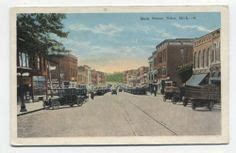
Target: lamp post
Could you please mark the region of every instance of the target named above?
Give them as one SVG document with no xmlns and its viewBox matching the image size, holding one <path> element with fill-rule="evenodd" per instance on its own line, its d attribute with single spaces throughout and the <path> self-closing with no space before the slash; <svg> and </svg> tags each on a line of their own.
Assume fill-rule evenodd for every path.
<svg viewBox="0 0 236 153">
<path fill-rule="evenodd" d="M 20 87 L 19 85 L 20 91 L 19 89 L 20 92 L 21 106 L 20 112 L 26 112 L 27 111 L 24 99 L 24 89 L 23 76 L 29 76 L 29 73 L 25 73 L 23 72 L 21 73 L 20 74 Z"/>
</svg>

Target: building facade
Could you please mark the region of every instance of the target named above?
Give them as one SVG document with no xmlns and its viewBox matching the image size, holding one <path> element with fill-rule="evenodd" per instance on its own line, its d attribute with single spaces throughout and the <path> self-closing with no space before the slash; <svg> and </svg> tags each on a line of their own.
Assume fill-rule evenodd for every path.
<svg viewBox="0 0 236 153">
<path fill-rule="evenodd" d="M 123 73 L 123 82 L 129 86 L 135 87 L 140 86 L 147 86 L 148 84 L 148 73 L 149 67 L 143 66 L 139 67 L 138 69 L 134 69 L 128 70 L 124 72 Z"/>
<path fill-rule="evenodd" d="M 187 85 L 198 86 L 198 85 L 209 84 L 216 84 L 220 85 L 221 68 L 220 63 L 220 29 L 218 29 L 201 37 L 195 40 L 194 43 L 193 60 L 194 58 L 193 69 L 193 76 L 187 81 Z M 193 83 L 194 78 L 196 80 L 194 85 Z"/>
<path fill-rule="evenodd" d="M 156 78 L 157 78 L 157 70 L 155 65 L 158 63 L 156 63 L 157 61 L 157 51 L 154 51 L 150 57 L 148 58 L 149 64 L 148 79 L 149 86 L 150 86 L 154 83 Z"/>
<path fill-rule="evenodd" d="M 78 60 L 76 56 L 69 53 L 68 54 L 64 54 L 52 55 L 49 56 L 50 61 L 52 61 L 49 66 L 50 67 L 54 67 L 56 68 L 50 71 L 51 79 L 51 80 L 55 80 L 55 82 L 58 82 L 62 87 L 65 86 L 71 86 L 75 87 L 77 83 L 77 79 L 78 65 Z"/>
<path fill-rule="evenodd" d="M 78 67 L 77 83 L 79 85 L 90 85 L 92 84 L 91 77 L 91 68 L 89 66 L 85 65 L 81 66 Z"/>
<path fill-rule="evenodd" d="M 147 87 L 148 83 L 148 75 L 149 67 L 145 66 L 141 66 L 143 67 L 140 67 L 136 70 L 138 71 L 137 78 L 138 85 L 143 87 L 143 86 Z"/>
<path fill-rule="evenodd" d="M 22 94 L 25 100 L 30 100 L 28 99 L 37 100 L 38 95 L 39 96 L 45 96 L 46 94 L 46 89 L 47 85 L 46 83 L 48 74 L 47 67 L 47 59 L 43 56 L 35 52 L 31 53 L 28 53 L 17 51 L 17 98 L 18 96 L 17 101 L 19 100 L 19 96 Z"/>
<path fill-rule="evenodd" d="M 105 85 L 106 84 L 106 80 L 105 73 L 100 71 L 97 71 L 97 85 Z"/>
<path fill-rule="evenodd" d="M 157 86 L 158 92 L 163 92 L 163 82 L 166 80 L 170 80 L 176 83 L 177 86 L 181 86 L 183 83 L 180 77 L 177 72 L 178 66 L 186 64 L 192 63 L 193 47 L 193 39 L 178 38 L 176 39 L 169 39 L 165 40 L 156 46 L 156 50 L 153 54 L 153 64 L 152 71 L 156 72 L 152 79 L 155 83 Z"/>
</svg>

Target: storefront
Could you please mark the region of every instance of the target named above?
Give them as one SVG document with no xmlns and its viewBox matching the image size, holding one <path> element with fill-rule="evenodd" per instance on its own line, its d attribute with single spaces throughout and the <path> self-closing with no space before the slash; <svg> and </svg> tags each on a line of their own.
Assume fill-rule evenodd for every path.
<svg viewBox="0 0 236 153">
<path fill-rule="evenodd" d="M 43 97 L 46 98 L 45 95 L 46 97 L 46 92 L 47 88 L 46 87 L 46 81 L 47 83 L 46 78 L 45 76 L 34 76 L 32 77 L 33 87 L 32 85 L 33 89 L 33 94 L 34 100 L 37 100 Z"/>
</svg>

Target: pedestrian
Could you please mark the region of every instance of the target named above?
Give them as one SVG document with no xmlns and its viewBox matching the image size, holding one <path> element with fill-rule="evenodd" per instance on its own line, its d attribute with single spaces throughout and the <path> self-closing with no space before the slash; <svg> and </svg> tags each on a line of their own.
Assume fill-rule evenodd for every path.
<svg viewBox="0 0 236 153">
<path fill-rule="evenodd" d="M 155 85 L 153 87 L 155 97 L 157 93 L 157 86 Z"/>
<path fill-rule="evenodd" d="M 93 98 L 94 100 L 94 92 L 92 90 L 90 94 L 92 100 Z"/>
</svg>

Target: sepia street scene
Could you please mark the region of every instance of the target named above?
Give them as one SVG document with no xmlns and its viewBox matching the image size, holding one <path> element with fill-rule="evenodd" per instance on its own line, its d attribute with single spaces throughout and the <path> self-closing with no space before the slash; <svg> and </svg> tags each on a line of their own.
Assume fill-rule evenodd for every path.
<svg viewBox="0 0 236 153">
<path fill-rule="evenodd" d="M 214 12 L 174 12 L 170 13 L 64 13 L 19 13 L 16 20 L 17 30 L 17 63 L 17 116 L 17 137 L 22 138 L 47 137 L 128 136 L 182 136 L 221 135 L 221 63 L 220 58 L 221 52 L 220 45 L 221 25 L 220 13 Z"/>
</svg>

